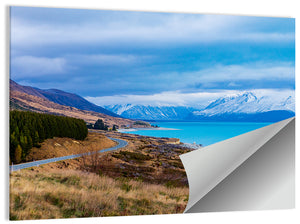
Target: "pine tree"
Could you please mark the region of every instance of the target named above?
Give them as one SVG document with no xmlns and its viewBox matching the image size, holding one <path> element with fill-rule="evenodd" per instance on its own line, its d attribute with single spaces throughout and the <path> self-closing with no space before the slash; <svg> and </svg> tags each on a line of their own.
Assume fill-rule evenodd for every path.
<svg viewBox="0 0 300 224">
<path fill-rule="evenodd" d="M 14 158 L 15 152 L 16 149 L 19 144 L 19 142 L 15 134 L 15 132 L 12 132 L 14 133 L 10 135 L 10 150 L 9 148 L 10 152 L 9 150 L 10 158 L 12 159 Z"/>
<path fill-rule="evenodd" d="M 22 160 L 22 149 L 20 145 L 18 145 L 15 151 L 15 159 L 14 157 L 15 163 L 20 163 Z"/>
<path fill-rule="evenodd" d="M 34 138 L 32 139 L 33 143 L 33 146 L 37 146 L 39 142 L 39 136 L 38 131 L 35 131 Z"/>
<path fill-rule="evenodd" d="M 34 146 L 38 147 L 41 142 L 48 138 L 57 137 L 68 137 L 80 140 L 84 140 L 87 136 L 88 130 L 85 123 L 82 119 L 78 119 L 69 117 L 60 116 L 30 112 L 16 111 L 10 111 L 10 159 L 14 162 L 15 158 L 20 156 L 21 153 L 21 160 L 25 158 L 29 153 L 31 148 Z M 18 162 L 20 159 L 17 158 Z M 16 150 L 18 149 L 18 153 Z"/>
<path fill-rule="evenodd" d="M 94 129 L 104 130 L 108 130 L 108 125 L 107 127 L 101 119 L 99 119 L 95 122 L 94 127 Z"/>
<path fill-rule="evenodd" d="M 113 131 L 117 131 L 118 126 L 114 124 L 112 129 Z"/>
</svg>

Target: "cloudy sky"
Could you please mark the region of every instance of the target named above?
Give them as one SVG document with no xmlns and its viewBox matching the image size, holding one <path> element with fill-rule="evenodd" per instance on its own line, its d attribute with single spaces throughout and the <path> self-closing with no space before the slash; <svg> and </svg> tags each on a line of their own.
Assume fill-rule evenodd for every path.
<svg viewBox="0 0 300 224">
<path fill-rule="evenodd" d="M 10 63 L 11 79 L 21 84 L 46 89 L 55 88 L 78 94 L 100 105 L 106 104 L 143 102 L 181 105 L 198 103 L 211 100 L 222 95 L 236 93 L 247 90 L 257 90 L 268 93 L 289 92 L 294 92 L 295 86 L 295 20 L 290 18 L 277 18 L 211 15 L 113 11 L 68 9 L 16 7 L 11 7 L 11 54 Z"/>
</svg>

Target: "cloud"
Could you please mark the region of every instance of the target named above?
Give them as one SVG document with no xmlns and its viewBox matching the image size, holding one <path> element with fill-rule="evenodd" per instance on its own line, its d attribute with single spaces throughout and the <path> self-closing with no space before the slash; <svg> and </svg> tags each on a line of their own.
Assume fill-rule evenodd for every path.
<svg viewBox="0 0 300 224">
<path fill-rule="evenodd" d="M 60 88 L 66 91 L 76 92 L 81 95 L 86 96 L 113 96 L 120 95 L 121 102 L 124 95 L 134 95 L 135 99 L 141 101 L 149 95 L 156 93 L 168 92 L 169 94 L 160 95 L 160 94 L 155 95 L 162 103 L 172 102 L 172 99 L 178 96 L 172 92 L 195 92 L 200 91 L 207 92 L 211 90 L 225 89 L 230 90 L 244 90 L 258 88 L 289 88 L 294 89 L 295 69 L 291 63 L 284 63 L 280 62 L 268 63 L 260 62 L 245 64 L 224 65 L 220 64 L 206 68 L 191 72 L 182 71 L 174 72 L 168 72 L 150 71 L 145 67 L 140 67 L 143 60 L 148 59 L 142 59 L 135 55 L 112 55 L 99 54 L 95 55 L 68 55 L 61 58 L 39 58 L 30 56 L 18 57 L 12 60 L 12 68 L 11 73 L 14 80 L 18 82 L 29 81 L 39 88 Z M 52 75 L 48 77 L 45 75 Z"/>
<path fill-rule="evenodd" d="M 14 81 L 31 83 L 40 88 L 59 88 L 66 91 L 71 91 L 83 96 L 114 96 L 135 95 L 145 96 L 155 94 L 159 97 L 166 98 L 165 102 L 169 102 L 173 96 L 171 92 L 209 91 L 213 89 L 234 89 L 275 88 L 293 88 L 295 74 L 294 61 L 294 38 L 295 34 L 294 19 L 238 16 L 140 12 L 116 11 L 18 7 L 11 7 L 11 74 Z M 163 91 L 171 94 L 168 99 L 168 94 L 160 95 Z"/>
<path fill-rule="evenodd" d="M 240 81 L 255 80 L 253 81 L 272 80 L 280 81 L 285 80 L 295 80 L 295 68 L 292 63 L 280 62 L 265 63 L 263 62 L 254 62 L 256 63 L 243 64 L 221 65 L 221 64 L 208 68 L 192 72 L 185 72 L 181 74 L 187 80 L 192 80 L 196 83 L 204 83 L 208 85 L 215 82 L 228 82 L 231 87 L 237 86 L 236 82 Z"/>
<path fill-rule="evenodd" d="M 83 65 L 105 66 L 114 66 L 118 65 L 119 66 L 126 65 L 130 65 L 134 64 L 139 63 L 144 60 L 148 60 L 153 58 L 153 56 L 149 55 L 144 55 L 124 54 L 68 54 L 64 56 L 69 62 L 70 63 L 78 65 L 78 64 Z"/>
<path fill-rule="evenodd" d="M 271 63 L 267 62 L 256 62 L 244 64 L 234 64 L 228 65 L 220 64 L 214 65 L 193 71 L 185 71 L 153 73 L 145 76 L 140 76 L 124 77 L 123 81 L 129 81 L 129 85 L 135 84 L 137 90 L 142 89 L 145 91 L 161 92 L 166 91 L 175 91 L 177 90 L 186 92 L 197 91 L 201 90 L 206 91 L 210 89 L 239 89 L 268 88 L 294 88 L 295 76 L 295 68 L 292 63 L 280 62 L 274 62 Z"/>
<path fill-rule="evenodd" d="M 11 65 L 11 73 L 13 74 L 14 78 L 19 78 L 24 77 L 28 78 L 33 77 L 39 77 L 45 75 L 54 74 L 54 75 L 66 73 L 67 67 L 66 60 L 63 58 L 48 58 L 44 57 L 24 56 L 20 56 L 18 57 L 12 58 Z"/>
<path fill-rule="evenodd" d="M 119 95 L 99 97 L 84 97 L 89 101 L 101 106 L 107 105 L 124 104 L 135 104 L 157 106 L 188 106 L 200 109 L 203 108 L 213 101 L 221 97 L 233 96 L 239 94 L 246 92 L 247 91 L 235 90 L 216 90 L 211 92 L 205 92 L 184 93 L 177 91 L 164 92 L 148 95 Z M 253 89 L 248 91 L 254 92 L 258 97 L 274 97 L 279 96 L 282 98 L 286 98 L 289 96 L 295 96 L 295 90 L 283 89 Z"/>
<path fill-rule="evenodd" d="M 98 105 L 122 104 L 130 103 L 131 104 L 137 104 L 157 106 L 183 106 L 192 105 L 196 107 L 202 107 L 212 100 L 224 95 L 225 94 L 231 94 L 236 93 L 239 91 L 229 90 L 224 91 L 208 92 L 184 93 L 177 91 L 170 91 L 164 92 L 148 95 L 120 95 L 97 97 L 84 97 L 88 100 Z"/>
<path fill-rule="evenodd" d="M 294 41 L 294 30 L 291 25 L 289 30 L 281 30 L 275 29 L 267 32 L 259 27 L 261 22 L 272 27 L 274 18 L 249 17 L 217 15 L 185 14 L 171 13 L 127 12 L 82 10 L 81 16 L 82 20 L 78 21 L 74 18 L 68 19 L 70 13 L 67 9 L 58 11 L 57 9 L 47 10 L 48 14 L 56 13 L 57 19 L 41 19 L 39 23 L 31 19 L 29 15 L 24 15 L 20 13 L 20 9 L 15 12 L 12 7 L 11 28 L 11 33 L 12 43 L 18 46 L 27 45 L 34 46 L 54 44 L 85 44 L 83 45 L 106 43 L 128 43 L 132 44 L 143 43 L 159 44 L 160 43 L 197 43 L 223 41 L 250 41 L 267 43 L 274 42 L 289 42 Z M 38 13 L 44 10 L 43 8 L 36 8 L 35 10 L 31 9 L 32 14 Z M 293 23 L 293 19 L 285 19 L 291 24 Z M 276 22 L 283 22 L 276 19 Z M 60 24 L 56 21 L 60 19 Z M 73 10 L 73 15 L 76 11 L 77 10 Z"/>
<path fill-rule="evenodd" d="M 56 75 L 65 73 L 71 70 L 73 70 L 82 66 L 119 66 L 132 64 L 136 63 L 141 60 L 142 60 L 148 57 L 124 54 L 90 54 L 92 55 L 84 54 L 76 54 L 70 55 L 71 54 L 53 58 L 45 57 L 40 57 L 25 55 L 27 56 L 18 56 L 12 57 L 11 64 L 12 72 L 15 78 L 26 77 L 39 77 L 48 74 Z"/>
</svg>

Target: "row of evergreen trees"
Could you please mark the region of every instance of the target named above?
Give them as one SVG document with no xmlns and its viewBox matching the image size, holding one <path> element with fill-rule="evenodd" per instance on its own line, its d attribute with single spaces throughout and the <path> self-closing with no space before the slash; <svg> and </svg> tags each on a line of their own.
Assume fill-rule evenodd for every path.
<svg viewBox="0 0 300 224">
<path fill-rule="evenodd" d="M 85 123 L 83 120 L 69 117 L 60 116 L 45 114 L 31 112 L 15 111 L 10 111 L 10 161 L 16 163 L 22 162 L 29 153 L 32 147 L 40 147 L 40 143 L 49 138 L 58 137 L 66 137 L 73 138 L 79 140 L 83 140 L 87 137 L 88 131 Z"/>
<path fill-rule="evenodd" d="M 118 131 L 116 130 L 120 127 L 119 126 L 114 124 L 112 128 L 113 129 L 109 129 L 109 126 L 104 123 L 102 119 L 98 119 L 93 126 L 93 124 L 89 124 L 88 123 L 87 128 L 91 129 L 104 130 L 109 130 Z"/>
</svg>

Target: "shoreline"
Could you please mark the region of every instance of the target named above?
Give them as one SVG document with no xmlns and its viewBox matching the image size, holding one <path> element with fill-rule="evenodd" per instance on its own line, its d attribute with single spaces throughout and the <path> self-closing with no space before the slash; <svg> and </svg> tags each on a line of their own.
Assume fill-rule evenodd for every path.
<svg viewBox="0 0 300 224">
<path fill-rule="evenodd" d="M 169 128 L 160 127 L 156 128 L 138 128 L 120 129 L 116 130 L 120 133 L 128 134 L 132 134 L 131 132 L 142 130 L 181 130 L 179 129 Z M 186 142 L 181 142 L 179 138 L 179 144 L 185 146 L 183 147 L 189 148 L 194 150 L 199 149 L 205 147 L 201 144 L 192 143 Z M 151 137 L 153 136 L 147 136 L 138 134 L 134 134 L 135 135 L 137 135 L 147 137 Z M 171 138 L 169 137 L 153 137 L 155 138 Z"/>
<path fill-rule="evenodd" d="M 171 128 L 157 127 L 158 128 L 154 127 L 150 127 L 146 128 L 136 128 L 120 129 L 116 130 L 121 133 L 125 133 L 130 132 L 142 130 L 182 130 L 180 129 Z"/>
<path fill-rule="evenodd" d="M 202 144 L 190 143 L 182 143 L 183 146 L 188 148 L 193 149 L 195 150 L 200 149 L 204 147 Z"/>
</svg>

